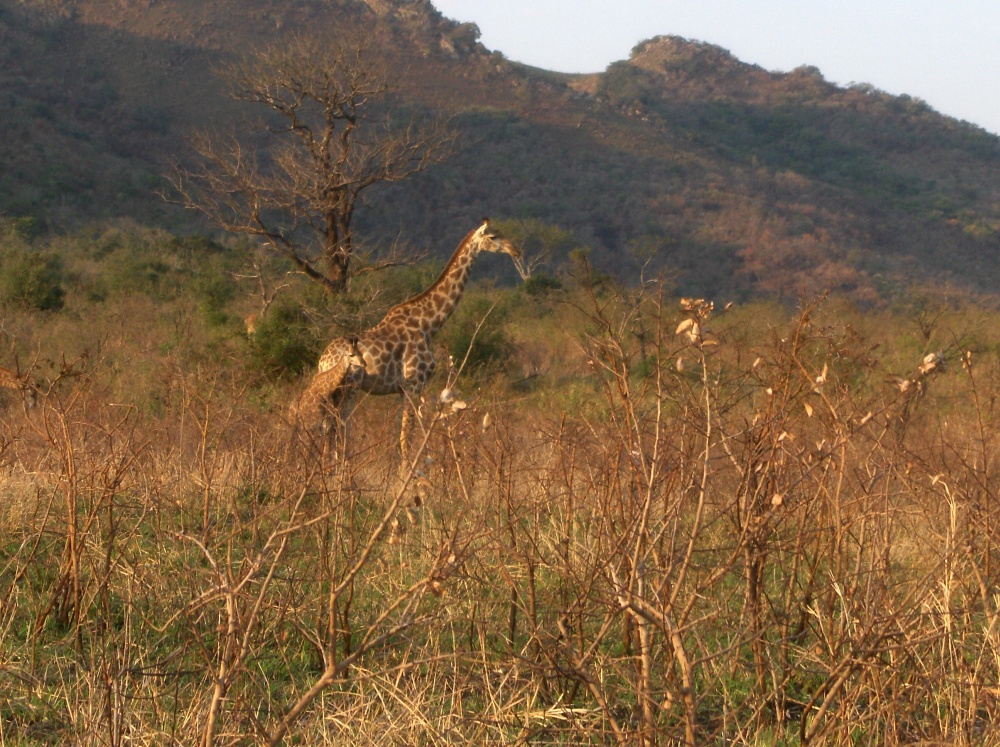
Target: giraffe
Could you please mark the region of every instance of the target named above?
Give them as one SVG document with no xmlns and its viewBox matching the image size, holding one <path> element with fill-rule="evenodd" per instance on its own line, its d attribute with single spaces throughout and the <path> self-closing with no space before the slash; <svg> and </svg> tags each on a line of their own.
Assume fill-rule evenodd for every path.
<svg viewBox="0 0 1000 747">
<path fill-rule="evenodd" d="M 484 251 L 507 254 L 517 262 L 521 253 L 491 226 L 488 218 L 482 224 L 465 236 L 437 280 L 420 294 L 391 308 L 380 323 L 354 338 L 336 338 L 320 357 L 317 374 L 307 390 L 327 390 L 326 399 L 339 408 L 341 421 L 347 421 L 357 390 L 376 395 L 401 394 L 404 399 L 399 443 L 402 457 L 401 470 L 408 468 L 408 437 L 415 419 L 417 403 L 436 367 L 431 342 L 457 305 L 468 280 L 475 258 Z M 330 380 L 321 379 L 328 372 L 342 369 L 349 349 L 355 350 L 363 358 L 364 366 L 351 380 L 338 381 L 336 374 Z M 334 383 L 345 391 L 341 393 L 327 389 Z"/>
<path fill-rule="evenodd" d="M 334 341 L 328 348 L 336 350 L 336 359 L 332 367 L 316 374 L 309 385 L 292 404 L 289 415 L 293 424 L 319 428 L 324 447 L 328 446 L 333 438 L 339 436 L 346 442 L 346 422 L 341 409 L 345 398 L 350 389 L 358 384 L 365 372 L 365 362 L 358 349 L 358 337 L 342 337 Z"/>
</svg>

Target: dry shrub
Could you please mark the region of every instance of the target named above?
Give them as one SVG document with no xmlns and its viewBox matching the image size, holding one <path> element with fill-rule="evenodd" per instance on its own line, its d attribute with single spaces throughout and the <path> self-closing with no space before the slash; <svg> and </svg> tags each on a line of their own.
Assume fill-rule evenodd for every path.
<svg viewBox="0 0 1000 747">
<path fill-rule="evenodd" d="M 590 406 L 552 416 L 496 391 L 458 404 L 427 395 L 412 468 L 396 477 L 396 402 L 363 399 L 353 417 L 350 453 L 330 454 L 251 397 L 238 371 L 207 367 L 167 373 L 160 413 L 114 404 L 118 371 L 104 361 L 75 363 L 52 377 L 33 411 L 9 406 L 3 416 L 0 588 L 0 739 L 3 743 L 158 744 L 607 744 L 771 744 L 1000 743 L 995 729 L 999 667 L 995 477 L 995 362 L 973 360 L 958 349 L 920 360 L 890 382 L 871 344 L 813 306 L 770 331 L 748 336 L 745 319 L 694 300 L 677 309 L 656 286 L 625 293 L 606 291 L 578 305 L 586 333 L 578 342 L 589 364 L 575 391 L 589 392 Z"/>
</svg>

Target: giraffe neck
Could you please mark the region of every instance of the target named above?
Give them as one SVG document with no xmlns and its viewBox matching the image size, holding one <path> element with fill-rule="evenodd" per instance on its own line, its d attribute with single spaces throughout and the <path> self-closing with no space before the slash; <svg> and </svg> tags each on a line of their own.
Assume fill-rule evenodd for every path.
<svg viewBox="0 0 1000 747">
<path fill-rule="evenodd" d="M 458 247 L 439 277 L 429 288 L 417 296 L 395 307 L 387 317 L 399 314 L 419 321 L 421 329 L 431 335 L 435 334 L 443 325 L 453 311 L 461 297 L 469 277 L 474 262 L 479 252 L 479 247 L 472 239 L 475 232 L 471 232 Z"/>
</svg>

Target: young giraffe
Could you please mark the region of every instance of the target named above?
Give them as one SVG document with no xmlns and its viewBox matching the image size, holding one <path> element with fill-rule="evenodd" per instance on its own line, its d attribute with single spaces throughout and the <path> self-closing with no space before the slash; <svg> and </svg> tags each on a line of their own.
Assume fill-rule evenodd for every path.
<svg viewBox="0 0 1000 747">
<path fill-rule="evenodd" d="M 468 234 L 459 245 L 440 276 L 429 288 L 416 296 L 391 308 L 379 324 L 357 336 L 355 348 L 364 360 L 364 370 L 355 381 L 338 384 L 345 392 L 337 395 L 342 421 L 349 416 L 355 392 L 360 390 L 375 395 L 402 394 L 404 399 L 400 438 L 402 459 L 401 470 L 407 467 L 409 458 L 408 441 L 420 396 L 436 367 L 431 344 L 432 338 L 441 328 L 456 306 L 466 285 L 475 259 L 482 252 L 504 253 L 516 260 L 521 256 L 516 248 L 484 219 L 482 225 Z M 324 373 L 342 367 L 345 354 L 345 338 L 338 338 L 332 342 L 320 357 L 317 375 L 310 386 L 321 388 L 330 385 L 318 382 Z"/>
<path fill-rule="evenodd" d="M 325 446 L 329 445 L 333 438 L 340 437 L 346 444 L 346 423 L 342 409 L 346 395 L 351 389 L 359 384 L 365 371 L 365 362 L 357 346 L 358 337 L 342 337 L 334 341 L 327 350 L 336 347 L 337 353 L 333 367 L 316 374 L 309 385 L 292 405 L 290 409 L 290 419 L 295 426 L 318 427 Z"/>
</svg>

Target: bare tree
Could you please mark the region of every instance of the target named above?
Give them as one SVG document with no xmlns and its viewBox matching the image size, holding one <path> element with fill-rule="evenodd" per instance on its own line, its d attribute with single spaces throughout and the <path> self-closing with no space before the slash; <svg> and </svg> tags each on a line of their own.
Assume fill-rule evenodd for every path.
<svg viewBox="0 0 1000 747">
<path fill-rule="evenodd" d="M 390 92 L 390 69 L 386 58 L 377 51 L 377 39 L 350 35 L 331 42 L 302 37 L 267 48 L 219 71 L 234 99 L 263 106 L 269 116 L 260 129 L 269 133 L 265 148 L 252 148 L 235 135 L 214 138 L 201 133 L 193 141 L 199 164 L 193 168 L 177 167 L 174 182 L 184 204 L 200 211 L 225 231 L 257 237 L 270 249 L 292 261 L 298 269 L 333 293 L 342 292 L 356 270 L 352 265 L 356 248 L 353 221 L 360 196 L 372 185 L 400 181 L 450 156 L 455 138 L 454 130 L 438 119 L 422 126 L 415 118 L 401 124 L 373 106 Z"/>
</svg>

